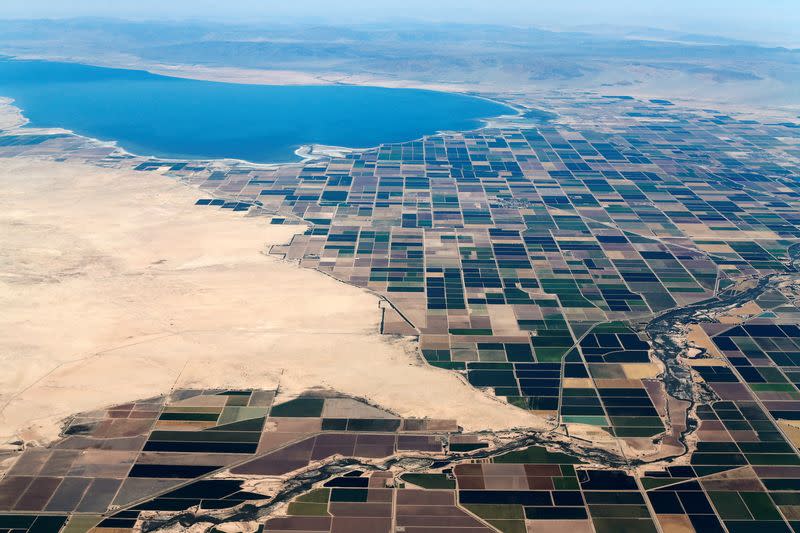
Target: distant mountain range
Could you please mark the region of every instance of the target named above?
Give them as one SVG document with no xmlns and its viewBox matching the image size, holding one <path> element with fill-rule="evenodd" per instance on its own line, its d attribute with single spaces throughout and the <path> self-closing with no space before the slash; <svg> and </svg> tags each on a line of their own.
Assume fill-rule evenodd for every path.
<svg viewBox="0 0 800 533">
<path fill-rule="evenodd" d="M 660 29 L 607 26 L 585 26 L 576 31 L 554 31 L 532 28 L 481 25 L 405 23 L 347 27 L 311 25 L 228 25 L 203 22 L 135 22 L 95 19 L 0 21 L 0 53 L 29 57 L 49 57 L 110 65 L 200 65 L 206 67 L 230 67 L 377 76 L 430 83 L 439 82 L 468 84 L 489 90 L 596 89 L 624 88 L 641 93 L 677 97 L 699 97 L 714 92 L 717 99 L 779 105 L 798 103 L 797 85 L 800 80 L 800 50 L 764 46 L 720 37 L 679 33 Z"/>
</svg>

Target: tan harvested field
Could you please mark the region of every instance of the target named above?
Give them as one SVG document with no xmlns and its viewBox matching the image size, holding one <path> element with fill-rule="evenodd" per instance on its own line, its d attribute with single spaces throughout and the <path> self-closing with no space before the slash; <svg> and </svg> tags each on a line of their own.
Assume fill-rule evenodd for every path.
<svg viewBox="0 0 800 533">
<path fill-rule="evenodd" d="M 165 393 L 173 387 L 279 387 L 283 393 L 294 394 L 319 386 L 366 398 L 405 417 L 452 418 L 468 429 L 543 428 L 543 421 L 528 412 L 503 404 L 468 386 L 456 374 L 420 364 L 412 340 L 383 337 L 377 333 L 380 316 L 377 297 L 323 275 L 265 255 L 269 245 L 286 241 L 301 227 L 273 226 L 264 218 L 193 205 L 200 192 L 154 173 L 110 170 L 79 164 L 15 158 L 0 160 L 0 366 L 0 444 L 20 438 L 44 443 L 56 437 L 62 419 L 76 412 Z"/>
</svg>

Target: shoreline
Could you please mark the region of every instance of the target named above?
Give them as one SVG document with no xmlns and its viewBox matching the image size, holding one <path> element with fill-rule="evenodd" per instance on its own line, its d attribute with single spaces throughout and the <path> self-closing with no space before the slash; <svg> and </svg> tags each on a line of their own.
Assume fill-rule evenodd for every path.
<svg viewBox="0 0 800 533">
<path fill-rule="evenodd" d="M 364 151 L 376 148 L 374 147 L 361 149 L 317 144 L 302 145 L 293 152 L 301 160 L 290 162 L 259 163 L 241 159 L 229 158 L 208 158 L 194 157 L 180 158 L 141 154 L 132 152 L 119 145 L 117 140 L 104 140 L 78 133 L 73 130 L 62 128 L 43 128 L 31 126 L 22 109 L 15 105 L 15 100 L 10 97 L 0 95 L 0 133 L 8 135 L 54 135 L 65 134 L 95 145 L 99 147 L 112 148 L 121 156 L 144 159 L 166 163 L 183 163 L 188 162 L 226 165 L 227 166 L 245 165 L 256 169 L 273 170 L 279 167 L 297 165 L 323 158 L 329 154 L 338 153 L 344 154 Z"/>
<path fill-rule="evenodd" d="M 135 153 L 124 148 L 115 140 L 104 140 L 82 134 L 66 128 L 44 128 L 32 126 L 29 119 L 24 114 L 24 110 L 17 106 L 13 98 L 0 95 L 0 133 L 26 135 L 51 135 L 66 134 L 86 141 L 101 147 L 113 148 L 119 155 L 167 163 L 180 163 L 189 162 L 228 165 L 229 166 L 242 165 L 258 169 L 272 170 L 280 167 L 298 165 L 330 157 L 344 157 L 348 154 L 365 152 L 378 149 L 381 145 L 362 148 L 355 148 L 314 143 L 300 145 L 293 153 L 299 157 L 299 161 L 261 163 L 237 158 L 167 157 Z M 497 126 L 494 120 L 512 118 L 521 115 L 521 111 L 514 108 L 512 104 L 486 99 L 517 111 L 517 115 L 502 115 L 489 119 L 476 119 L 483 123 L 481 127 L 468 130 L 458 130 L 465 132 L 472 132 Z M 451 130 L 439 130 L 434 133 L 417 138 L 398 142 L 411 142 L 418 141 L 426 137 L 441 135 Z M 3 114 L 19 117 L 18 121 L 9 120 L 9 126 L 3 126 Z"/>
<path fill-rule="evenodd" d="M 308 71 L 241 67 L 209 66 L 197 64 L 167 64 L 145 61 L 135 57 L 126 57 L 101 60 L 71 55 L 63 56 L 55 54 L 17 54 L 5 56 L 10 59 L 52 61 L 81 64 L 91 66 L 142 71 L 175 78 L 248 85 L 282 85 L 291 86 L 310 85 L 325 86 L 344 85 L 398 89 L 402 88 L 428 90 L 464 95 L 513 93 L 533 98 L 537 95 L 563 92 L 564 88 L 560 86 L 535 83 L 521 89 L 499 82 L 495 83 L 430 81 L 396 78 L 379 74 L 364 74 L 324 71 Z M 766 106 L 744 100 L 705 98 L 692 94 L 669 94 L 669 91 L 645 85 L 634 87 L 600 83 L 579 86 L 576 90 L 599 94 L 626 94 L 641 99 L 667 99 L 681 105 L 696 108 L 713 107 L 728 113 L 737 113 L 754 117 L 769 117 L 776 120 L 795 120 L 800 114 L 800 103 L 773 103 Z"/>
<path fill-rule="evenodd" d="M 136 153 L 121 146 L 117 140 L 105 140 L 82 134 L 67 128 L 45 128 L 32 126 L 30 121 L 25 115 L 25 110 L 17 105 L 13 97 L 0 94 L 0 132 L 15 133 L 23 135 L 40 134 L 65 134 L 83 139 L 100 147 L 113 148 L 119 155 L 169 163 L 193 162 L 233 166 L 240 165 L 267 170 L 287 166 L 297 165 L 331 157 L 344 157 L 348 154 L 365 152 L 378 149 L 382 144 L 414 142 L 432 136 L 437 136 L 453 130 L 441 130 L 415 138 L 402 141 L 389 141 L 373 146 L 358 148 L 317 143 L 301 144 L 293 153 L 301 160 L 284 162 L 254 162 L 249 160 L 226 157 L 219 158 L 209 157 L 175 157 Z M 493 103 L 507 108 L 517 114 L 510 113 L 491 117 L 484 117 L 472 119 L 480 124 L 477 128 L 457 131 L 464 132 L 474 132 L 493 127 L 502 122 L 523 116 L 523 110 L 511 103 L 495 99 L 485 95 L 468 93 L 452 93 Z M 9 115 L 8 124 L 4 124 L 3 115 Z"/>
<path fill-rule="evenodd" d="M 12 131 L 24 128 L 29 122 L 22 112 L 21 108 L 14 105 L 14 99 L 9 97 L 0 96 L 0 131 Z"/>
</svg>

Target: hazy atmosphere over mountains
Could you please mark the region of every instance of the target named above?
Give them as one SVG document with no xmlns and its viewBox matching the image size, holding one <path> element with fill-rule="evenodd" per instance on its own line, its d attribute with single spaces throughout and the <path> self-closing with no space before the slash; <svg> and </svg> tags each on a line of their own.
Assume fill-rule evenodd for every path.
<svg viewBox="0 0 800 533">
<path fill-rule="evenodd" d="M 408 0 L 404 2 L 379 2 L 364 0 L 349 0 L 345 2 L 328 2 L 324 0 L 301 0 L 293 2 L 264 2 L 256 0 L 237 0 L 221 3 L 208 0 L 174 0 L 167 2 L 144 0 L 133 3 L 106 2 L 101 0 L 41 1 L 7 0 L 4 4 L 2 18 L 19 18 L 101 16 L 138 19 L 193 18 L 214 21 L 297 21 L 321 23 L 346 24 L 394 20 L 441 22 L 509 24 L 567 29 L 591 25 L 612 25 L 620 27 L 654 27 L 686 33 L 708 34 L 788 46 L 798 45 L 796 28 L 800 20 L 793 0 L 769 0 L 769 10 L 750 0 L 673 0 L 669 2 L 617 0 L 598 2 L 591 0 L 569 0 L 558 2 L 522 0 L 507 0 L 492 3 L 475 1 L 439 0 L 432 2 L 421 0 Z"/>
</svg>

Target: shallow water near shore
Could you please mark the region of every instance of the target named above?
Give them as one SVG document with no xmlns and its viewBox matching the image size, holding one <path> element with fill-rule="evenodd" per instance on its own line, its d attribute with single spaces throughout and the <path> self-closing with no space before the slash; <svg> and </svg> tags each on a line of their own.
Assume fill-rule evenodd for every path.
<svg viewBox="0 0 800 533">
<path fill-rule="evenodd" d="M 442 130 L 465 130 L 479 127 L 482 119 L 515 112 L 511 108 L 485 99 L 434 91 L 353 86 L 265 86 L 210 82 L 167 77 L 144 72 L 46 61 L 7 60 L 0 60 L 0 96 L 11 97 L 34 127 L 65 128 L 79 134 L 105 141 L 115 141 L 128 152 L 165 158 L 238 159 L 260 163 L 297 161 L 296 149 L 302 145 L 315 144 L 364 148 L 386 143 L 408 141 Z"/>
</svg>

